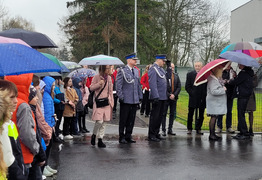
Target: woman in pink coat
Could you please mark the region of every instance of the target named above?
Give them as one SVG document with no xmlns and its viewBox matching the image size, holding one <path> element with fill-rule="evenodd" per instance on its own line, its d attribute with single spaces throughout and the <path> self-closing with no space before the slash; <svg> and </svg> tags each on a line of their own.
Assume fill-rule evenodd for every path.
<svg viewBox="0 0 262 180">
<path fill-rule="evenodd" d="M 110 73 L 110 66 L 108 65 L 101 65 L 99 68 L 99 74 L 95 75 L 92 80 L 92 82 L 90 86 L 90 91 L 95 91 L 94 96 L 94 101 L 92 118 L 95 122 L 94 128 L 93 130 L 93 134 L 91 138 L 91 144 L 95 146 L 96 135 L 98 139 L 98 147 L 103 148 L 107 147 L 106 146 L 102 141 L 104 134 L 106 123 L 106 122 L 111 120 L 112 118 L 112 109 L 114 105 L 113 92 L 113 86 L 111 78 L 109 75 Z M 108 105 L 106 105 L 102 107 L 97 107 L 97 104 L 95 100 L 96 96 L 98 99 L 104 98 L 108 98 Z M 101 94 L 97 97 L 98 95 L 101 91 Z"/>
</svg>

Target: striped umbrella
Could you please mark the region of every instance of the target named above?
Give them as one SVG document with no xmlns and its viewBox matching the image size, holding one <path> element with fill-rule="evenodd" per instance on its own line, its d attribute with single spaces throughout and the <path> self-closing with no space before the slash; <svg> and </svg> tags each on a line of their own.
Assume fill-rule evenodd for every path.
<svg viewBox="0 0 262 180">
<path fill-rule="evenodd" d="M 254 58 L 262 57 L 262 46 L 259 45 L 259 44 L 252 42 L 237 42 L 239 43 L 234 43 L 230 44 L 223 49 L 221 53 L 222 54 L 228 51 L 232 51 L 239 52 L 246 54 Z"/>
</svg>

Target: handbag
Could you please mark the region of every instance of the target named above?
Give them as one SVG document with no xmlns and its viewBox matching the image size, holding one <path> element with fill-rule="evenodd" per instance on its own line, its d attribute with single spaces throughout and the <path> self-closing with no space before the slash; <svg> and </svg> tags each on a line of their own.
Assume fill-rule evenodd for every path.
<svg viewBox="0 0 262 180">
<path fill-rule="evenodd" d="M 84 114 L 88 114 L 88 106 L 89 108 L 88 104 L 88 102 L 84 107 Z"/>
<path fill-rule="evenodd" d="M 93 109 L 94 97 L 94 91 L 90 91 L 90 90 L 89 88 L 90 93 L 88 97 L 88 107 L 91 109 Z M 104 87 L 103 87 L 95 99 L 98 98 L 102 91 L 103 91 L 106 85 L 106 82 L 104 86 Z"/>
<path fill-rule="evenodd" d="M 76 112 L 83 112 L 84 111 L 84 107 L 82 101 L 83 100 L 81 100 L 77 102 L 76 107 Z"/>
<path fill-rule="evenodd" d="M 55 103 L 54 105 L 55 109 L 60 111 L 64 111 L 65 106 L 66 105 L 60 102 L 61 103 L 57 104 Z M 65 93 L 58 93 L 60 94 L 56 94 L 55 97 L 61 101 L 65 101 L 64 94 Z"/>
<path fill-rule="evenodd" d="M 100 98 L 98 98 L 104 89 L 107 83 L 107 80 L 104 86 L 97 96 L 96 96 L 95 100 L 96 104 L 96 107 L 99 108 L 104 107 L 109 105 L 109 102 L 108 97 L 102 98 L 98 99 Z"/>
<path fill-rule="evenodd" d="M 107 96 L 106 98 L 99 98 L 101 99 L 95 98 L 96 105 L 98 109 L 99 108 L 104 107 L 109 105 L 109 101 Z"/>
<path fill-rule="evenodd" d="M 90 109 L 93 109 L 93 101 L 94 97 L 93 99 L 94 95 L 94 91 L 90 91 L 90 93 L 88 97 L 88 103 L 87 104 Z"/>
</svg>

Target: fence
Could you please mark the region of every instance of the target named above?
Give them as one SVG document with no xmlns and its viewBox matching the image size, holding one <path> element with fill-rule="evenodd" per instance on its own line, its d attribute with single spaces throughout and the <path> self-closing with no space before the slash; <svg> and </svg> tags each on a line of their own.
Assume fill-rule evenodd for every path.
<svg viewBox="0 0 262 180">
<path fill-rule="evenodd" d="M 187 124 L 188 103 L 188 95 L 184 88 L 185 87 L 183 87 L 179 96 L 179 98 L 177 104 L 177 121 L 185 125 Z M 262 90 L 256 90 L 255 95 L 256 93 L 256 110 L 254 113 L 253 131 L 256 132 L 262 132 Z M 237 99 L 234 99 L 234 101 L 232 113 L 232 128 L 235 130 L 237 130 L 237 126 L 238 122 L 237 117 Z M 204 130 L 208 130 L 209 128 L 209 123 L 210 117 L 207 117 L 205 112 L 204 122 L 203 123 L 202 129 Z M 225 121 L 226 117 L 225 119 L 226 114 L 223 117 L 223 129 L 225 132 L 226 128 Z M 249 128 L 249 126 L 248 113 L 246 113 L 246 121 Z"/>
</svg>

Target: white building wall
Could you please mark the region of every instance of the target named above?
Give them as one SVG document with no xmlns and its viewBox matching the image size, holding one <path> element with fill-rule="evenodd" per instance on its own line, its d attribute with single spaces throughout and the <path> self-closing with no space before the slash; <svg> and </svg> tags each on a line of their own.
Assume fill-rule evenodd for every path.
<svg viewBox="0 0 262 180">
<path fill-rule="evenodd" d="M 231 19 L 230 38 L 230 42 L 233 43 L 244 41 L 247 41 L 254 42 L 255 39 L 258 38 L 262 37 L 262 0 L 250 0 L 250 1 L 236 9 L 232 11 L 231 12 Z M 258 85 L 257 88 L 262 88 L 262 81 L 260 80 Z M 262 42 L 258 44 L 262 45 Z"/>
<path fill-rule="evenodd" d="M 231 43 L 241 42 L 242 41 L 249 41 L 254 42 L 254 39 L 257 38 L 262 37 L 262 0 L 252 0 L 236 9 L 231 12 L 231 24 L 230 39 Z"/>
</svg>

